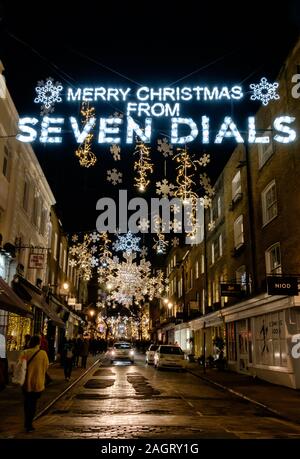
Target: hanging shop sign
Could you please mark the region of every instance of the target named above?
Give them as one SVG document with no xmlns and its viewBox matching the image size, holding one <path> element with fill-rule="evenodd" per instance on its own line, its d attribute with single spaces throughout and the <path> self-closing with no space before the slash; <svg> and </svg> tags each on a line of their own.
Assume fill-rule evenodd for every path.
<svg viewBox="0 0 300 459">
<path fill-rule="evenodd" d="M 195 140 L 203 144 L 222 144 L 225 139 L 231 139 L 238 143 L 268 144 L 274 141 L 285 144 L 295 141 L 296 133 L 293 127 L 294 117 L 284 114 L 273 119 L 269 135 L 257 136 L 257 129 L 255 116 L 248 116 L 246 122 L 247 128 L 241 130 L 232 116 L 226 116 L 218 123 L 204 113 L 209 104 L 221 105 L 227 103 L 231 114 L 233 104 L 239 104 L 244 100 L 258 101 L 267 106 L 269 102 L 281 99 L 278 93 L 279 83 L 275 82 L 271 83 L 262 77 L 259 83 L 244 87 L 239 84 L 210 86 L 203 84 L 179 87 L 158 87 L 142 86 L 137 89 L 99 86 L 83 87 L 64 87 L 50 78 L 45 81 L 41 81 L 36 88 L 36 95 L 34 102 L 41 105 L 41 117 L 32 116 L 21 117 L 19 121 L 17 139 L 22 142 L 38 141 L 42 143 L 63 143 L 63 133 L 70 132 L 76 143 L 81 144 L 93 134 L 98 144 L 119 144 L 123 142 L 130 144 L 134 143 L 137 136 L 143 143 L 150 143 L 157 123 L 156 118 L 168 118 L 170 143 L 174 145 L 186 144 Z M 78 112 L 78 103 L 93 106 L 93 110 L 82 125 L 82 119 L 75 116 L 50 116 L 56 104 L 64 103 L 63 107 Z M 100 109 L 101 115 L 105 114 L 108 105 L 117 106 L 120 112 L 98 117 L 94 116 L 94 106 L 103 105 Z M 191 118 L 188 113 L 189 109 L 200 106 L 202 111 L 196 119 Z"/>
<path fill-rule="evenodd" d="M 267 276 L 267 291 L 269 295 L 277 295 L 298 296 L 298 281 L 297 277 L 273 276 Z"/>
<path fill-rule="evenodd" d="M 29 263 L 28 267 L 31 269 L 42 269 L 44 268 L 45 260 L 45 254 L 41 254 L 31 253 L 29 257 Z"/>
<path fill-rule="evenodd" d="M 242 294 L 241 284 L 235 283 L 222 283 L 220 284 L 221 290 L 221 296 L 225 296 L 229 297 L 234 296 L 241 296 Z"/>
</svg>

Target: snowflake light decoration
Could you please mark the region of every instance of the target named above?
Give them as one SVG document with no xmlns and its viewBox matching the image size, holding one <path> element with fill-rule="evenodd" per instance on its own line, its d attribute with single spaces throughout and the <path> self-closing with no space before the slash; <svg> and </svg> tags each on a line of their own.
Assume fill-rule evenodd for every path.
<svg viewBox="0 0 300 459">
<path fill-rule="evenodd" d="M 182 223 L 181 221 L 174 218 L 173 222 L 170 222 L 170 229 L 174 231 L 173 232 L 177 233 L 181 233 L 182 229 Z"/>
<path fill-rule="evenodd" d="M 125 235 L 118 235 L 118 239 L 115 243 L 113 248 L 117 251 L 121 251 L 121 250 L 127 254 L 132 254 L 132 252 L 140 252 L 139 243 L 139 242 L 141 238 L 133 236 L 133 235 L 130 231 Z"/>
<path fill-rule="evenodd" d="M 92 256 L 90 260 L 90 264 L 92 268 L 95 267 L 97 267 L 99 264 L 99 260 L 94 256 Z"/>
<path fill-rule="evenodd" d="M 250 88 L 254 91 L 250 98 L 252 100 L 257 100 L 261 101 L 264 106 L 267 106 L 270 100 L 277 100 L 281 97 L 276 93 L 276 91 L 279 85 L 277 82 L 271 83 L 269 83 L 265 77 L 261 78 L 261 79 L 259 84 L 250 84 Z"/>
<path fill-rule="evenodd" d="M 113 185 L 117 185 L 117 183 L 122 183 L 122 176 L 124 175 L 115 168 L 111 169 L 113 170 L 108 170 L 107 173 L 107 181 L 112 182 Z"/>
<path fill-rule="evenodd" d="M 141 232 L 144 232 L 142 233 L 148 232 L 148 231 L 150 224 L 149 220 L 145 218 L 141 218 L 139 221 L 138 228 L 139 228 Z"/>
<path fill-rule="evenodd" d="M 111 153 L 115 161 L 117 161 L 121 159 L 121 158 L 120 154 L 121 150 L 120 146 L 116 144 L 112 144 L 114 145 L 111 145 L 110 149 L 110 153 Z"/>
<path fill-rule="evenodd" d="M 200 166 L 204 166 L 203 167 L 207 166 L 210 161 L 210 155 L 205 153 L 200 159 L 199 162 Z"/>
<path fill-rule="evenodd" d="M 159 235 L 158 233 L 158 238 L 156 241 L 154 238 L 155 243 L 153 247 L 153 249 L 155 249 L 157 254 L 164 254 L 166 253 L 166 249 L 169 243 L 169 242 L 165 240 L 165 235 L 161 233 Z"/>
<path fill-rule="evenodd" d="M 173 145 L 171 144 L 169 144 L 169 142 L 167 138 L 164 138 L 161 140 L 162 139 L 158 139 L 158 148 L 157 148 L 160 153 L 161 151 L 164 157 L 172 156 L 173 154 Z"/>
<path fill-rule="evenodd" d="M 206 196 L 201 197 L 200 199 L 200 203 L 204 208 L 208 208 L 211 207 L 212 201 L 212 199 L 205 195 Z"/>
<path fill-rule="evenodd" d="M 41 110 L 41 115 L 45 115 L 54 111 L 54 104 L 57 102 L 62 102 L 62 98 L 60 97 L 60 93 L 63 89 L 63 86 L 58 82 L 54 83 L 54 79 L 50 77 L 44 82 L 43 80 L 39 81 L 37 86 L 35 89 L 37 96 L 34 100 L 35 103 L 42 103 Z"/>
<path fill-rule="evenodd" d="M 141 253 L 140 254 L 142 258 L 145 258 L 148 254 L 148 248 L 145 246 L 143 246 L 141 250 Z"/>
<path fill-rule="evenodd" d="M 167 179 L 163 179 L 162 182 L 156 182 L 156 189 L 157 187 L 156 194 L 161 195 L 162 195 L 163 198 L 165 198 L 169 196 L 173 196 L 174 195 L 174 191 L 172 191 L 175 187 L 172 183 L 168 183 L 168 181 Z"/>
<path fill-rule="evenodd" d="M 73 243 L 74 242 L 77 242 L 79 237 L 78 236 L 77 234 L 74 234 L 71 239 Z"/>
<path fill-rule="evenodd" d="M 174 246 L 174 248 L 179 246 L 179 239 L 178 237 L 174 237 L 173 239 L 172 237 L 171 244 L 173 248 Z"/>
<path fill-rule="evenodd" d="M 208 230 L 211 231 L 215 228 L 215 221 L 213 220 L 209 222 L 208 225 Z"/>
</svg>

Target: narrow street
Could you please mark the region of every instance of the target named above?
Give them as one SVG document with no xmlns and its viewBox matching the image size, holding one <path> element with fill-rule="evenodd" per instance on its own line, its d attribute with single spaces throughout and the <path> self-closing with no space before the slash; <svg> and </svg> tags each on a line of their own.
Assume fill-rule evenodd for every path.
<svg viewBox="0 0 300 459">
<path fill-rule="evenodd" d="M 54 404 L 47 414 L 38 419 L 35 424 L 36 432 L 28 434 L 20 433 L 13 438 L 82 439 L 103 439 L 107 438 L 120 439 L 154 438 L 185 439 L 217 438 L 226 439 L 255 439 L 300 438 L 300 426 L 271 416 L 264 410 L 214 387 L 188 372 L 180 372 L 168 370 L 158 371 L 144 363 L 144 356 L 139 355 L 134 365 L 126 362 L 117 362 L 111 366 L 109 359 L 104 358 L 102 363 L 94 367 L 63 397 Z"/>
</svg>

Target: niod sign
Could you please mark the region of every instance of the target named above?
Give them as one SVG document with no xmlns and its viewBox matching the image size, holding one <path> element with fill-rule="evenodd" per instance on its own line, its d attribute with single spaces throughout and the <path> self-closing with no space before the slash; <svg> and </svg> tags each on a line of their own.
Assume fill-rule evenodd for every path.
<svg viewBox="0 0 300 459">
<path fill-rule="evenodd" d="M 296 140 L 296 132 L 292 125 L 296 118 L 285 114 L 275 117 L 270 134 L 258 135 L 255 116 L 247 116 L 246 127 L 241 128 L 233 117 L 229 114 L 217 122 L 207 115 L 206 108 L 210 103 L 217 107 L 226 104 L 231 115 L 233 104 L 240 104 L 244 99 L 257 100 L 265 106 L 270 102 L 280 99 L 278 92 L 279 82 L 269 83 L 266 78 L 261 78 L 260 82 L 244 87 L 239 84 L 226 85 L 222 84 L 212 86 L 202 83 L 189 86 L 165 87 L 142 86 L 137 89 L 116 87 L 95 86 L 83 87 L 65 87 L 49 78 L 46 82 L 41 81 L 35 89 L 37 96 L 33 102 L 41 104 L 41 117 L 29 116 L 19 118 L 17 140 L 24 142 L 32 142 L 37 140 L 42 143 L 59 144 L 63 142 L 63 133 L 70 132 L 76 143 L 81 144 L 92 134 L 97 144 L 133 144 L 138 137 L 143 143 L 151 143 L 158 118 L 166 118 L 169 122 L 165 131 L 170 143 L 174 145 L 183 145 L 195 141 L 204 144 L 221 144 L 229 138 L 239 144 L 247 142 L 251 144 L 267 144 L 273 141 L 286 144 Z M 84 104 L 96 111 L 100 116 L 95 116 L 93 110 L 85 120 L 73 115 L 78 113 L 78 104 Z M 64 103 L 64 109 L 70 112 L 69 107 L 73 113 L 66 115 L 49 116 L 59 103 Z M 194 112 L 198 105 L 201 109 L 197 117 L 191 118 L 188 110 L 192 104 Z M 108 104 L 121 112 L 106 113 Z"/>
<path fill-rule="evenodd" d="M 298 281 L 297 277 L 291 277 L 267 276 L 267 291 L 269 295 L 277 295 L 298 296 Z"/>
<path fill-rule="evenodd" d="M 221 290 L 221 296 L 241 296 L 242 294 L 241 284 L 235 283 L 222 283 L 220 284 Z"/>
</svg>

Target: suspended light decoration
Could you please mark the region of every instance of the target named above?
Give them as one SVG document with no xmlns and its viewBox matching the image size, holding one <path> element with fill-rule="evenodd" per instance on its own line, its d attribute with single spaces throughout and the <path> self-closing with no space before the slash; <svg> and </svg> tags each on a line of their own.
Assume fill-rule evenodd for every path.
<svg viewBox="0 0 300 459">
<path fill-rule="evenodd" d="M 81 167 L 85 167 L 88 168 L 95 165 L 97 161 L 97 157 L 91 150 L 91 145 L 94 134 L 89 132 L 86 136 L 83 142 L 76 151 L 75 154 L 79 159 L 79 163 Z M 81 109 L 81 113 L 84 117 L 82 123 L 87 127 L 91 122 L 93 126 L 95 122 L 95 116 L 94 118 L 95 113 L 95 109 L 93 107 L 89 107 L 88 103 L 84 102 Z"/>
<path fill-rule="evenodd" d="M 135 186 L 141 192 L 145 191 L 150 182 L 149 176 L 153 171 L 153 164 L 150 157 L 150 147 L 148 147 L 141 141 L 137 141 L 135 154 L 139 154 L 139 158 L 134 164 L 134 170 L 137 171 L 137 175 L 134 180 L 135 180 Z"/>
</svg>

